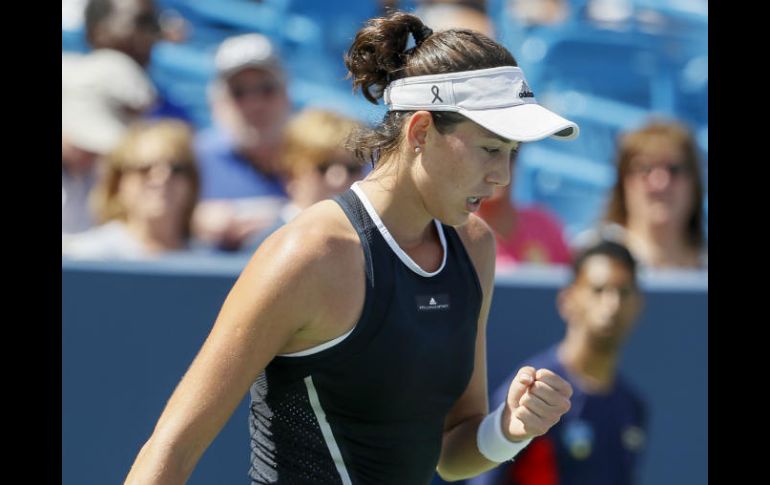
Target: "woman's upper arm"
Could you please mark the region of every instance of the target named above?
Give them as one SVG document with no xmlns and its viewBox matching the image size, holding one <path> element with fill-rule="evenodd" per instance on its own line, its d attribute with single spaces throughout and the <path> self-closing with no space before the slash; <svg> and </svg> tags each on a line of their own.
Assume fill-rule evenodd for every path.
<svg viewBox="0 0 770 485">
<path fill-rule="evenodd" d="M 267 365 L 292 339 L 303 328 L 313 326 L 316 319 L 325 318 L 321 309 L 325 297 L 319 289 L 331 263 L 340 258 L 339 247 L 329 243 L 318 230 L 315 235 L 294 229 L 277 232 L 262 245 L 249 262 L 230 291 L 205 342 L 168 402 L 149 441 L 166 455 L 165 459 L 189 474 L 202 454 L 227 421 L 254 381 Z M 300 297 L 302 305 L 296 304 Z"/>
</svg>

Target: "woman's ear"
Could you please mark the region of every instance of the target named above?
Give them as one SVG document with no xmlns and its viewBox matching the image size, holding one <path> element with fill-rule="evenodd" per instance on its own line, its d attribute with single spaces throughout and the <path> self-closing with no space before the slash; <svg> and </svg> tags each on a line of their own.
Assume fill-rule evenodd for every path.
<svg viewBox="0 0 770 485">
<path fill-rule="evenodd" d="M 556 303 L 557 310 L 560 316 L 565 322 L 569 322 L 570 318 L 569 318 L 572 311 L 573 306 L 571 300 L 571 287 L 566 287 L 558 292 L 557 296 Z"/>
<path fill-rule="evenodd" d="M 422 148 L 426 143 L 428 131 L 433 124 L 432 115 L 427 111 L 417 111 L 410 117 L 406 127 L 406 137 L 410 151 L 414 151 L 414 149 L 418 147 Z"/>
</svg>

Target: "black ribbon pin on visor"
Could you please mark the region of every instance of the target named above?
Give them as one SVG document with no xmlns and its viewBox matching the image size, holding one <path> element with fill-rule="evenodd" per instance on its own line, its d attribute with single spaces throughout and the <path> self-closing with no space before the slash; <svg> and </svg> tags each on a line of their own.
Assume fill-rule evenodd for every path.
<svg viewBox="0 0 770 485">
<path fill-rule="evenodd" d="M 438 101 L 443 103 L 443 99 L 439 96 L 439 88 L 437 85 L 433 85 L 431 89 L 432 93 L 434 97 L 431 103 L 435 103 L 437 99 Z"/>
</svg>

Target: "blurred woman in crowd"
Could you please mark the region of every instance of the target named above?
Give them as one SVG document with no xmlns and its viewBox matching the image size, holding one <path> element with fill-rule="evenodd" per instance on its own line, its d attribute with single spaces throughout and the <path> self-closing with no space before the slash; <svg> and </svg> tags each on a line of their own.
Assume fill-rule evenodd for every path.
<svg viewBox="0 0 770 485">
<path fill-rule="evenodd" d="M 518 154 L 518 150 L 511 156 L 511 183 L 503 187 L 496 187 L 492 196 L 483 202 L 477 214 L 494 230 L 496 241 L 496 266 L 498 270 L 514 269 L 518 264 L 566 265 L 571 262 L 570 250 L 565 240 L 563 227 L 558 217 L 545 207 L 536 205 L 521 206 L 513 204 L 512 191 L 515 163 Z"/>
<path fill-rule="evenodd" d="M 707 268 L 707 248 L 704 233 L 703 195 L 704 191 L 696 144 L 691 132 L 683 124 L 673 121 L 655 120 L 621 137 L 617 153 L 617 178 L 604 219 L 607 224 L 602 230 L 605 234 L 611 233 L 623 240 L 643 265 L 653 268 Z"/>
<path fill-rule="evenodd" d="M 360 125 L 357 121 L 332 111 L 309 108 L 296 115 L 287 125 L 285 135 L 280 164 L 286 176 L 286 190 L 291 200 L 283 207 L 275 224 L 258 235 L 260 236 L 244 248 L 252 253 L 260 243 L 275 230 L 291 220 L 303 210 L 322 200 L 331 198 L 349 189 L 352 183 L 363 177 L 363 166 L 355 158 L 353 153 L 344 147 L 348 137 Z"/>
<path fill-rule="evenodd" d="M 63 256 L 94 259 L 131 259 L 155 256 L 174 251 L 190 249 L 190 220 L 199 194 L 199 175 L 192 149 L 193 131 L 188 125 L 180 120 L 143 121 L 132 126 L 114 151 L 107 156 L 105 173 L 94 190 L 90 201 L 101 225 L 86 232 L 64 239 L 62 243 Z"/>
</svg>

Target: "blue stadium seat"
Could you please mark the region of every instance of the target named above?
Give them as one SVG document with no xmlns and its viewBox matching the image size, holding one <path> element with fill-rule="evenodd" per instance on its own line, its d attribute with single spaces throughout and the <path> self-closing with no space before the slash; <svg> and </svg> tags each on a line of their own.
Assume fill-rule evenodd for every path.
<svg viewBox="0 0 770 485">
<path fill-rule="evenodd" d="M 633 15 L 607 28 L 589 20 L 587 0 L 570 0 L 570 16 L 559 26 L 522 26 L 508 11 L 508 0 L 488 0 L 488 10 L 500 41 L 509 48 L 525 70 L 539 102 L 579 123 L 582 135 L 569 144 L 547 139 L 522 149 L 515 181 L 514 194 L 518 201 L 546 204 L 561 217 L 570 236 L 588 227 L 601 214 L 614 172 L 612 162 L 618 133 L 638 126 L 652 114 L 679 118 L 693 128 L 704 160 L 704 174 L 707 180 L 708 130 L 708 5 L 700 0 L 632 0 Z M 189 36 L 182 44 L 157 43 L 148 72 L 170 99 L 186 108 L 199 128 L 211 123 L 205 87 L 214 75 L 213 57 L 218 44 L 228 36 L 255 31 L 269 36 L 278 45 L 291 80 L 289 93 L 295 110 L 310 106 L 331 108 L 370 124 L 380 121 L 386 107 L 372 105 L 351 92 L 351 82 L 345 79 L 343 57 L 356 32 L 368 18 L 380 14 L 381 4 L 376 0 L 349 1 L 345 0 L 156 0 L 159 10 L 173 10 L 190 22 Z M 62 51 L 89 51 L 82 29 L 62 31 Z M 416 0 L 399 1 L 400 8 L 411 12 L 417 5 Z"/>
<path fill-rule="evenodd" d="M 167 96 L 174 102 L 185 108 L 191 115 L 196 127 L 201 128 L 210 125 L 210 116 L 206 91 L 207 84 L 214 77 L 213 52 L 216 46 L 212 46 L 204 50 L 198 49 L 191 45 L 160 42 L 153 49 L 149 73 L 154 82 L 163 89 Z"/>
<path fill-rule="evenodd" d="M 283 51 L 295 44 L 301 44 L 306 48 L 316 47 L 320 50 L 323 43 L 320 28 L 311 18 L 289 13 L 285 7 L 285 2 L 268 1 L 258 2 L 247 0 L 220 0 L 213 2 L 206 0 L 177 0 L 176 5 L 177 10 L 190 21 L 193 27 L 193 37 L 202 37 L 196 41 L 221 41 L 224 36 L 250 32 L 259 32 L 269 36 Z"/>
<path fill-rule="evenodd" d="M 62 30 L 62 51 L 73 52 L 80 52 L 84 53 L 89 51 L 90 49 L 85 37 L 85 31 L 80 27 L 79 29 L 69 30 Z"/>
<path fill-rule="evenodd" d="M 611 166 L 565 152 L 556 151 L 539 143 L 523 147 L 518 159 L 514 179 L 513 199 L 518 203 L 543 205 L 556 213 L 564 225 L 565 234 L 568 239 L 591 227 L 602 216 L 607 195 L 614 182 L 615 174 Z"/>
<path fill-rule="evenodd" d="M 375 0 L 359 0 L 352 2 L 345 0 L 328 0 L 324 1 L 310 0 L 265 0 L 266 3 L 281 2 L 286 4 L 286 8 L 289 13 L 311 18 L 321 27 L 323 46 L 328 55 L 341 59 L 351 44 L 356 32 L 361 28 L 366 20 L 379 14 L 379 2 Z"/>
<path fill-rule="evenodd" d="M 360 96 L 354 96 L 349 89 L 341 89 L 321 83 L 300 79 L 293 79 L 289 86 L 289 94 L 295 110 L 312 107 L 331 110 L 358 120 L 366 124 L 373 124 L 381 120 L 387 109 L 381 104 L 376 106 L 365 100 Z"/>
</svg>

